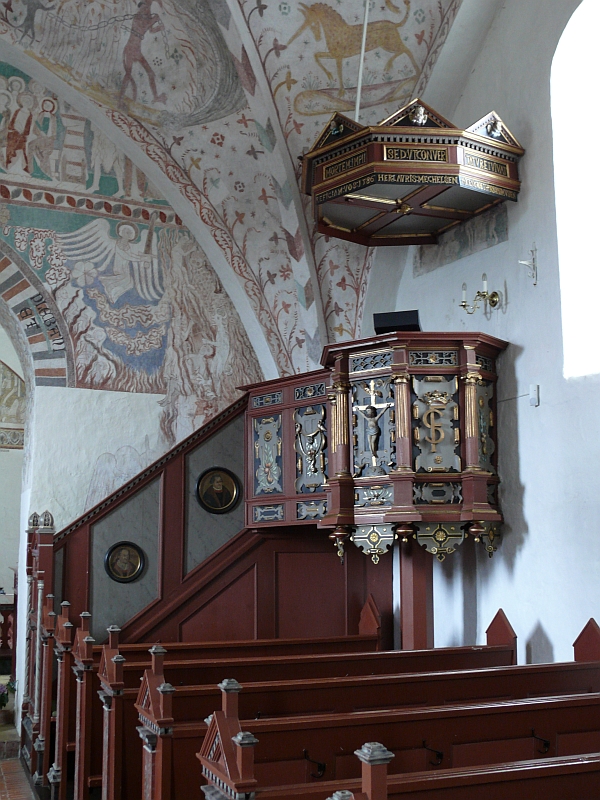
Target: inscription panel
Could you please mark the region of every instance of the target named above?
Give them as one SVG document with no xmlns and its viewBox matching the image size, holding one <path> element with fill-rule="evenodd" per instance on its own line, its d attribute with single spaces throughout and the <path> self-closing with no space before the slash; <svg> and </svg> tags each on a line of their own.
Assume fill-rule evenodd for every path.
<svg viewBox="0 0 600 800">
<path fill-rule="evenodd" d="M 423 161 L 448 162 L 448 151 L 444 148 L 418 147 L 392 147 L 386 146 L 384 150 L 384 156 L 385 160 L 396 161 Z"/>
<path fill-rule="evenodd" d="M 485 157 L 465 152 L 464 155 L 464 164 L 484 171 L 507 177 L 509 173 L 507 165 Z"/>
<path fill-rule="evenodd" d="M 366 150 L 363 150 L 356 153 L 351 156 L 325 166 L 323 170 L 323 179 L 326 180 L 342 173 L 363 165 L 365 164 L 367 159 Z"/>
</svg>

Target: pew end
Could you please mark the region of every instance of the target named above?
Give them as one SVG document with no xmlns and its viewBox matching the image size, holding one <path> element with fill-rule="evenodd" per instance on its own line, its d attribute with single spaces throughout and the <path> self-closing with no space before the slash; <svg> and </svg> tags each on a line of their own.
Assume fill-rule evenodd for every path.
<svg viewBox="0 0 600 800">
<path fill-rule="evenodd" d="M 377 651 L 381 650 L 381 615 L 379 611 L 374 598 L 371 593 L 367 596 L 367 600 L 361 611 L 359 622 L 359 635 L 364 636 L 370 636 L 375 637 L 377 641 L 376 648 Z"/>
<path fill-rule="evenodd" d="M 508 646 L 512 648 L 513 652 L 513 659 L 512 664 L 517 665 L 517 636 L 503 610 L 499 609 L 486 631 L 487 642 L 487 646 Z"/>
<path fill-rule="evenodd" d="M 600 661 L 600 628 L 594 618 L 590 618 L 573 644 L 575 662 L 594 661 Z"/>
</svg>

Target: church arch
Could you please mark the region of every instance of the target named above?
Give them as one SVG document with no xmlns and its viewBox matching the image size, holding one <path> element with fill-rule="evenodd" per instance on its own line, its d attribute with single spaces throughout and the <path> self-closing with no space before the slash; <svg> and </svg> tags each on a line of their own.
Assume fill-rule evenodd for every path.
<svg viewBox="0 0 600 800">
<path fill-rule="evenodd" d="M 67 328 L 61 315 L 53 299 L 41 281 L 35 276 L 27 263 L 3 241 L 0 240 L 0 296 L 6 310 L 10 312 L 17 328 L 23 335 L 18 337 L 22 342 L 26 342 L 27 360 L 31 368 L 32 385 L 61 386 L 75 386 L 73 354 Z"/>
<path fill-rule="evenodd" d="M 242 284 L 232 265 L 236 256 L 235 243 L 231 243 L 230 253 L 224 251 L 220 237 L 211 235 L 197 208 L 196 187 L 178 179 L 184 174 L 174 162 L 170 162 L 165 152 L 142 126 L 124 115 L 113 111 L 111 119 L 101 107 L 63 81 L 37 61 L 0 38 L 0 61 L 4 61 L 21 70 L 70 104 L 108 138 L 151 180 L 203 249 L 235 306 L 259 361 L 265 379 L 277 377 L 282 370 L 282 365 L 277 363 L 267 335 L 252 306 L 248 292 Z"/>
</svg>

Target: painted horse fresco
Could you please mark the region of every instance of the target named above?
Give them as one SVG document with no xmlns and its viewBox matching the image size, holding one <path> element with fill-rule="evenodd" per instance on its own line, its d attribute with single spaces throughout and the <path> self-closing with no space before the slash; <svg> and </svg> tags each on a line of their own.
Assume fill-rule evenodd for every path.
<svg viewBox="0 0 600 800">
<path fill-rule="evenodd" d="M 309 6 L 304 3 L 299 3 L 299 7 L 305 18 L 304 22 L 288 42 L 288 47 L 305 29 L 310 28 L 317 43 L 324 34 L 327 50 L 314 53 L 315 60 L 331 81 L 334 75 L 322 64 L 322 59 L 330 59 L 336 62 L 341 95 L 344 91 L 343 74 L 343 60 L 360 54 L 363 24 L 347 24 L 340 14 L 324 3 L 316 3 Z M 399 30 L 407 21 L 410 8 L 410 0 L 404 0 L 405 8 L 405 15 L 400 21 L 378 20 L 368 24 L 365 52 L 380 49 L 391 54 L 384 68 L 384 72 L 388 72 L 397 58 L 404 54 L 409 59 L 417 76 L 421 70 L 411 52 L 401 38 Z M 400 11 L 390 0 L 386 0 L 386 4 L 392 11 Z"/>
</svg>

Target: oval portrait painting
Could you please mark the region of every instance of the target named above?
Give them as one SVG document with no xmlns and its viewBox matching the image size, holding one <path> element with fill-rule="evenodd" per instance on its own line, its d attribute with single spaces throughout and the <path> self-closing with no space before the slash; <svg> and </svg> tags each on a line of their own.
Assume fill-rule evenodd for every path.
<svg viewBox="0 0 600 800">
<path fill-rule="evenodd" d="M 241 495 L 241 485 L 237 477 L 230 471 L 224 468 L 215 467 L 205 471 L 198 479 L 196 490 L 197 499 L 201 506 L 207 511 L 214 514 L 220 514 L 230 512 L 237 504 Z"/>
<path fill-rule="evenodd" d="M 104 561 L 106 573 L 115 581 L 125 583 L 134 581 L 142 574 L 145 564 L 144 553 L 137 545 L 131 542 L 123 541 L 112 545 L 106 553 Z"/>
</svg>

